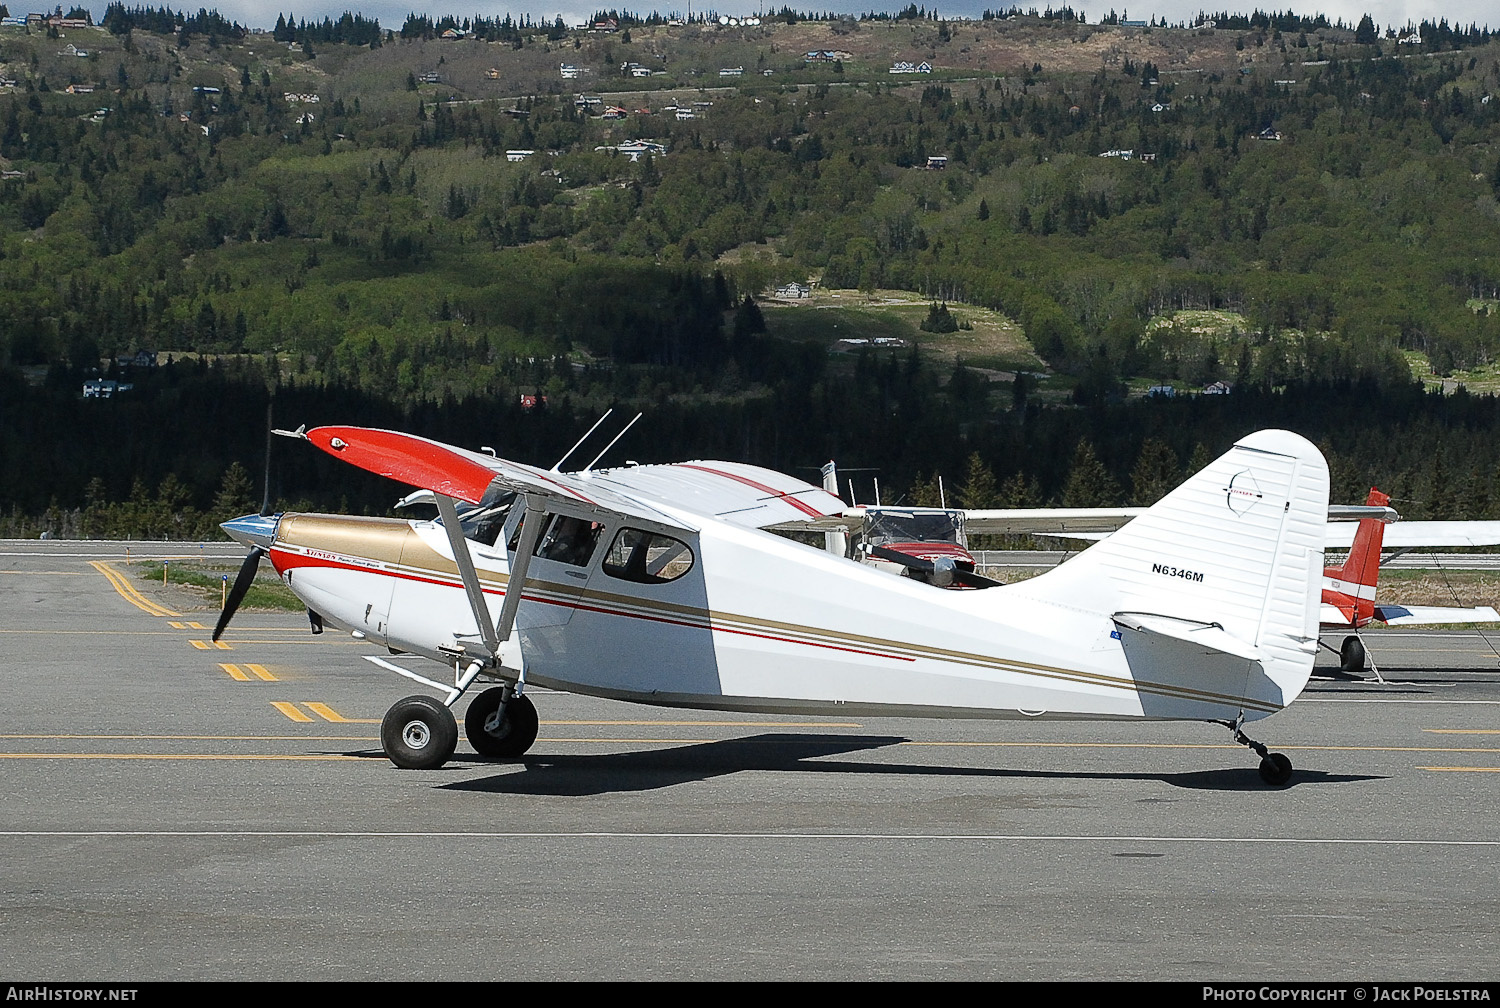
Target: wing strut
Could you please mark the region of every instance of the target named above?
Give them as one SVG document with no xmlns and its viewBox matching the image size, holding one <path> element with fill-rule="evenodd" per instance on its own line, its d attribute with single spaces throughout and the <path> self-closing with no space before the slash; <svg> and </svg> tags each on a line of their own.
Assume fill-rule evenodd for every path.
<svg viewBox="0 0 1500 1008">
<path fill-rule="evenodd" d="M 509 639 L 522 597 L 527 571 L 543 530 L 545 512 L 537 496 L 528 493 L 525 497 L 526 509 L 519 542 L 509 561 L 509 585 L 502 605 L 497 631 L 500 641 Z"/>
<path fill-rule="evenodd" d="M 498 655 L 500 641 L 493 623 L 489 617 L 488 609 L 472 558 L 463 534 L 454 498 L 440 493 L 434 495 L 446 534 L 484 644 L 492 660 Z"/>
<path fill-rule="evenodd" d="M 510 637 L 522 597 L 527 569 L 541 535 L 545 513 L 529 494 L 525 496 L 527 510 L 519 542 L 509 564 L 509 580 L 497 625 L 491 617 L 457 514 L 455 498 L 439 493 L 433 493 L 446 534 L 488 656 L 471 660 L 448 693 L 446 704 L 450 707 L 487 666 L 499 664 L 500 645 Z M 525 690 L 524 663 L 514 687 L 508 687 L 500 708 Z M 410 677 L 418 678 L 403 670 L 397 670 Z"/>
</svg>

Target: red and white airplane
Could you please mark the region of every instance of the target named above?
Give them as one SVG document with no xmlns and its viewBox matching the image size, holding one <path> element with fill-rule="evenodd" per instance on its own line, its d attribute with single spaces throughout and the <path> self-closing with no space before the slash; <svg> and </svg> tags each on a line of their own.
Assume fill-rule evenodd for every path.
<svg viewBox="0 0 1500 1008">
<path fill-rule="evenodd" d="M 1500 612 L 1489 606 L 1474 607 L 1404 606 L 1378 603 L 1376 599 L 1382 548 L 1389 519 L 1372 517 L 1358 520 L 1347 557 L 1340 566 L 1325 568 L 1320 613 L 1320 629 L 1326 632 L 1351 631 L 1339 649 L 1341 669 L 1348 673 L 1359 673 L 1366 668 L 1367 651 L 1359 632 L 1373 622 L 1411 626 L 1500 622 Z M 1409 544 L 1405 547 L 1438 545 L 1488 545 L 1500 540 L 1500 522 L 1458 521 L 1398 523 L 1392 527 L 1401 531 L 1400 541 Z M 1389 496 L 1372 487 L 1365 503 L 1372 507 L 1388 507 Z M 1379 679 L 1379 670 L 1371 666 Z"/>
<path fill-rule="evenodd" d="M 1260 775 L 1273 786 L 1290 780 L 1291 761 L 1244 735 L 1243 725 L 1289 706 L 1305 687 L 1313 668 L 1328 496 L 1328 469 L 1317 447 L 1295 433 L 1271 430 L 1250 435 L 1119 531 L 1053 570 L 1018 584 L 955 592 L 887 573 L 765 531 L 790 519 L 834 515 L 846 505 L 817 486 L 746 464 L 700 462 L 567 472 L 540 469 L 398 432 L 326 426 L 295 433 L 338 459 L 431 492 L 441 517 L 428 521 L 308 514 L 248 515 L 223 527 L 251 549 L 214 633 L 222 634 L 264 555 L 309 609 L 315 630 L 330 624 L 392 651 L 427 657 L 451 669 L 452 682 L 426 678 L 379 655 L 370 659 L 436 691 L 397 701 L 381 723 L 384 751 L 400 767 L 440 767 L 454 752 L 459 732 L 450 708 L 477 681 L 496 684 L 470 702 L 464 722 L 469 743 L 483 756 L 520 757 L 537 738 L 537 713 L 525 691 L 528 684 L 645 704 L 773 714 L 1008 719 L 1204 721 L 1221 725 L 1260 756 Z"/>
</svg>

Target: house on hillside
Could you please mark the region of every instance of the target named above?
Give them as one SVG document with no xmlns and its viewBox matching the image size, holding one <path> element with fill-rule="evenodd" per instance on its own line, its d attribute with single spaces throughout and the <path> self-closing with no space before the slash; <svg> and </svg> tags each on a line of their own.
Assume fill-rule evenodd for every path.
<svg viewBox="0 0 1500 1008">
<path fill-rule="evenodd" d="M 129 391 L 133 389 L 133 384 L 104 379 L 92 379 L 83 383 L 82 393 L 84 398 L 112 398 L 115 394 Z"/>
</svg>

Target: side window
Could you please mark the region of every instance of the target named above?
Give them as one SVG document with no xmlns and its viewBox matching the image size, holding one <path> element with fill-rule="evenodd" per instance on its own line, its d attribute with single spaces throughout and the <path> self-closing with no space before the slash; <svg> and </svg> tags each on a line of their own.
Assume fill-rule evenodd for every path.
<svg viewBox="0 0 1500 1008">
<path fill-rule="evenodd" d="M 650 584 L 670 582 L 688 572 L 693 564 L 693 553 L 686 544 L 670 537 L 637 529 L 623 528 L 614 537 L 602 563 L 602 570 L 610 576 L 634 582 Z"/>
<path fill-rule="evenodd" d="M 592 556 L 601 528 L 599 523 L 560 514 L 554 519 L 537 548 L 536 555 L 542 558 L 576 566 L 586 566 Z"/>
</svg>

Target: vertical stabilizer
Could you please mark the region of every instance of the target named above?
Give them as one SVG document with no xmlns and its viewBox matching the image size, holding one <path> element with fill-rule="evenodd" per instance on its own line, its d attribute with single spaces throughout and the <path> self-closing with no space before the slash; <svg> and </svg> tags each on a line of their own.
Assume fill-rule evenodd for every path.
<svg viewBox="0 0 1500 1008">
<path fill-rule="evenodd" d="M 1192 679 L 1196 662 L 1204 675 L 1237 676 L 1230 668 L 1244 668 L 1244 697 L 1278 707 L 1290 702 L 1308 681 L 1316 649 L 1329 480 L 1326 463 L 1318 449 L 1299 434 L 1268 429 L 1250 435 L 1130 523 L 1054 570 L 1013 587 L 1016 592 L 1072 609 L 1096 612 L 1113 619 L 1136 678 Z M 1131 651 L 1131 637 L 1194 643 L 1200 658 L 1188 661 L 1178 644 Z"/>
<path fill-rule="evenodd" d="M 1341 567 L 1327 567 L 1323 573 L 1329 581 L 1323 593 L 1323 602 L 1338 607 L 1345 620 L 1353 627 L 1362 626 L 1373 618 L 1376 593 L 1386 520 L 1381 518 L 1365 518 L 1360 520 L 1348 555 Z M 1366 503 L 1373 506 L 1388 506 L 1390 497 L 1371 487 Z"/>
</svg>

